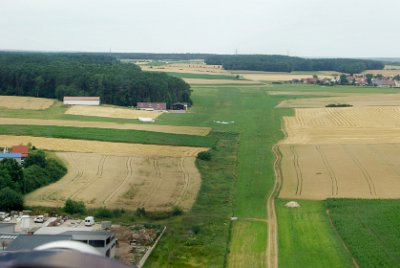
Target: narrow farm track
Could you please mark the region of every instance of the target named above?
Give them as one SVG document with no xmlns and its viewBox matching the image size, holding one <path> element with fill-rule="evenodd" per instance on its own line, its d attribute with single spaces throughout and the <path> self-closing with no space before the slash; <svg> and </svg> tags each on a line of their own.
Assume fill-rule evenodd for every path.
<svg viewBox="0 0 400 268">
<path fill-rule="evenodd" d="M 275 200 L 279 193 L 281 187 L 282 181 L 280 169 L 280 162 L 282 157 L 278 146 L 274 144 L 273 148 L 273 152 L 275 156 L 274 166 L 275 180 L 274 186 L 270 195 L 267 200 L 268 222 L 268 232 L 267 255 L 267 263 L 269 268 L 278 268 L 278 228 L 276 212 L 275 205 Z"/>
</svg>

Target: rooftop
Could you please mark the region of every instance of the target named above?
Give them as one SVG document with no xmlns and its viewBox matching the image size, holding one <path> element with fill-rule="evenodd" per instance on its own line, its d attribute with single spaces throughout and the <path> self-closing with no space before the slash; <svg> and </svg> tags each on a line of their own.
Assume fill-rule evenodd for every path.
<svg viewBox="0 0 400 268">
<path fill-rule="evenodd" d="M 14 239 L 9 245 L 7 248 L 7 251 L 11 251 L 32 250 L 41 245 L 51 242 L 63 240 L 72 240 L 72 236 L 70 235 L 20 235 Z"/>
</svg>

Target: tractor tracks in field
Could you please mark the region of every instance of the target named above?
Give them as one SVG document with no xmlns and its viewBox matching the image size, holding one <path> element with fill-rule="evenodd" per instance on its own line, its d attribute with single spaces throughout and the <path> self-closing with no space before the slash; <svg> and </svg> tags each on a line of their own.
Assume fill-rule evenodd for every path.
<svg viewBox="0 0 400 268">
<path fill-rule="evenodd" d="M 132 165 L 133 159 L 132 157 L 128 157 L 125 164 L 126 166 L 126 173 L 124 177 L 118 186 L 104 199 L 103 204 L 106 205 L 109 201 L 113 199 L 116 194 L 123 188 L 129 179 L 133 174 L 133 170 Z"/>
<path fill-rule="evenodd" d="M 297 180 L 296 192 L 294 193 L 297 195 L 302 195 L 303 179 L 303 175 L 300 168 L 299 160 L 299 156 L 295 149 L 293 145 L 290 146 L 290 151 L 292 152 L 293 156 L 293 163 L 296 174 Z"/>
<path fill-rule="evenodd" d="M 362 174 L 364 179 L 366 182 L 368 186 L 369 190 L 371 196 L 376 196 L 376 190 L 375 185 L 372 178 L 365 167 L 361 164 L 360 160 L 345 146 L 343 146 L 344 149 L 355 164 L 358 167 Z"/>
<path fill-rule="evenodd" d="M 338 186 L 338 181 L 334 172 L 331 166 L 330 165 L 328 160 L 325 154 L 319 145 L 318 145 L 315 147 L 319 154 L 322 160 L 324 165 L 328 172 L 331 182 L 331 195 L 333 196 L 337 196 L 338 194 L 339 189 Z"/>
<path fill-rule="evenodd" d="M 274 145 L 272 149 L 275 156 L 274 166 L 275 182 L 272 190 L 267 200 L 268 222 L 268 232 L 267 255 L 267 263 L 269 268 L 278 268 L 278 228 L 276 212 L 275 205 L 275 200 L 278 196 L 281 187 L 282 181 L 281 173 L 280 168 L 280 164 L 282 157 L 280 150 L 278 145 Z"/>
</svg>

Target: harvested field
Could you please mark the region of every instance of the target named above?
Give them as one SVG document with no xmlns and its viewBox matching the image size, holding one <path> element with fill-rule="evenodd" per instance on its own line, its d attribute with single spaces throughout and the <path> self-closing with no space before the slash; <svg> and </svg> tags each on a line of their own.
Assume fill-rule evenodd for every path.
<svg viewBox="0 0 400 268">
<path fill-rule="evenodd" d="M 300 79 L 311 78 L 314 76 L 311 74 L 301 74 L 281 73 L 270 73 L 267 72 L 263 73 L 240 73 L 240 74 L 244 79 L 256 81 L 289 81 L 293 79 Z M 333 76 L 329 75 L 320 75 L 317 77 L 322 78 L 333 78 Z"/>
<path fill-rule="evenodd" d="M 141 156 L 156 156 L 161 157 L 161 156 L 184 157 L 195 157 L 199 152 L 208 150 L 208 148 L 195 147 L 175 146 L 150 145 L 138 144 L 105 142 L 84 140 L 66 139 L 49 138 L 26 136 L 0 135 L 0 146 L 10 146 L 18 144 L 26 144 L 30 143 L 38 148 L 54 151 L 77 152 L 94 153 L 110 155 L 120 155 L 124 156 L 128 155 Z"/>
<path fill-rule="evenodd" d="M 169 72 L 185 73 L 202 74 L 229 74 L 229 72 L 223 69 L 224 68 L 220 65 L 208 65 L 204 63 L 171 63 L 173 64 L 168 64 L 160 66 L 151 66 L 141 65 L 142 70 L 146 71 Z"/>
<path fill-rule="evenodd" d="M 52 105 L 54 104 L 55 100 L 51 99 L 40 98 L 28 97 L 6 96 L 0 96 L 0 107 L 11 109 L 17 109 L 38 110 L 43 110 L 48 108 Z"/>
<path fill-rule="evenodd" d="M 398 75 L 400 75 L 400 69 L 396 69 L 392 70 L 385 69 L 383 70 L 367 70 L 362 73 L 363 74 L 371 74 L 376 75 L 380 74 L 384 76 L 388 76 L 392 77 Z"/>
<path fill-rule="evenodd" d="M 102 117 L 113 118 L 134 119 L 138 119 L 139 117 L 143 117 L 155 119 L 162 114 L 162 112 L 156 111 L 151 111 L 135 110 L 127 108 L 121 108 L 102 106 L 73 106 L 67 110 L 65 114 L 75 115 L 90 116 Z"/>
<path fill-rule="evenodd" d="M 284 144 L 367 144 L 400 143 L 400 107 L 396 106 L 387 106 L 383 107 L 375 106 L 373 107 L 358 107 L 336 108 L 313 108 L 295 109 L 295 117 L 284 117 L 284 122 L 287 138 L 279 143 Z"/>
<path fill-rule="evenodd" d="M 35 125 L 58 126 L 82 127 L 95 128 L 120 129 L 139 130 L 158 132 L 179 134 L 194 135 L 205 136 L 209 134 L 212 128 L 204 127 L 175 126 L 164 125 L 146 124 L 133 124 L 102 122 L 70 121 L 72 120 L 53 120 L 31 119 L 5 118 L 0 118 L 0 125 Z"/>
<path fill-rule="evenodd" d="M 56 154 L 68 165 L 68 174 L 58 182 L 39 189 L 27 195 L 25 200 L 28 205 L 33 206 L 62 207 L 66 199 L 81 200 L 89 207 L 125 208 L 132 210 L 141 207 L 151 211 L 169 210 L 177 206 L 187 211 L 192 207 L 200 186 L 201 177 L 195 166 L 195 157 L 175 156 L 154 156 L 134 155 L 119 156 L 107 154 L 59 152 Z"/>
<path fill-rule="evenodd" d="M 324 107 L 329 104 L 336 103 L 343 103 L 350 104 L 354 106 L 383 106 L 400 105 L 400 94 L 359 94 L 355 95 L 355 94 L 348 93 L 348 95 L 342 94 L 341 97 L 315 98 L 303 99 L 292 99 L 286 100 L 280 103 L 277 107 L 284 108 L 303 108 L 320 107 Z M 299 95 L 312 95 L 314 94 L 305 94 Z M 326 95 L 325 93 L 321 95 Z"/>
<path fill-rule="evenodd" d="M 360 96 L 360 94 L 358 93 L 348 93 L 334 92 L 314 91 L 306 92 L 308 91 L 267 91 L 268 95 L 277 96 L 299 95 L 310 96 L 333 96 L 337 97 L 352 96 Z"/>
<path fill-rule="evenodd" d="M 280 148 L 283 156 L 281 164 L 281 168 L 283 177 L 283 185 L 279 196 L 282 198 L 292 199 L 325 199 L 329 197 L 358 198 L 400 198 L 400 144 L 349 144 L 345 145 L 281 145 Z"/>
<path fill-rule="evenodd" d="M 284 117 L 284 124 L 287 138 L 280 142 L 279 148 L 282 154 L 281 168 L 283 181 L 280 197 L 285 198 L 324 199 L 330 197 L 363 198 L 400 198 L 400 136 L 400 106 L 375 106 L 373 107 L 330 108 L 313 108 L 295 109 L 295 117 Z"/>
<path fill-rule="evenodd" d="M 199 79 L 187 78 L 183 78 L 184 81 L 190 84 L 195 85 L 206 85 L 213 84 L 211 85 L 222 84 L 242 85 L 245 84 L 260 84 L 256 81 L 241 80 L 237 80 L 217 79 Z"/>
</svg>

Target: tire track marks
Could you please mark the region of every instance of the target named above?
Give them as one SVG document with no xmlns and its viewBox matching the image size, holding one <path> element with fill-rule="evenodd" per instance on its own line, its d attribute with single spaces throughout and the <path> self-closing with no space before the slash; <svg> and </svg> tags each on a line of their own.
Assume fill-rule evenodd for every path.
<svg viewBox="0 0 400 268">
<path fill-rule="evenodd" d="M 367 170 L 356 157 L 348 148 L 347 146 L 343 145 L 342 146 L 347 153 L 348 154 L 355 164 L 360 170 L 367 184 L 369 189 L 370 195 L 375 196 L 377 195 L 376 192 L 375 186 L 372 178 L 370 175 Z"/>
<path fill-rule="evenodd" d="M 322 160 L 324 165 L 328 172 L 331 182 L 331 195 L 333 196 L 337 196 L 339 191 L 338 186 L 338 181 L 333 169 L 332 168 L 330 165 L 328 160 L 325 154 L 322 150 L 320 146 L 321 145 L 318 145 L 315 147 L 319 154 Z"/>
<path fill-rule="evenodd" d="M 300 167 L 299 160 L 299 156 L 295 149 L 295 148 L 292 144 L 290 147 L 290 151 L 292 152 L 293 156 L 293 162 L 294 168 L 296 172 L 297 182 L 295 195 L 300 195 L 302 194 L 303 180 L 303 176 Z"/>
<path fill-rule="evenodd" d="M 126 169 L 126 174 L 119 185 L 117 186 L 115 190 L 114 190 L 103 200 L 103 204 L 105 205 L 112 200 L 117 193 L 123 188 L 129 179 L 133 174 L 133 170 L 132 165 L 133 158 L 132 157 L 128 157 L 125 163 Z"/>
</svg>

